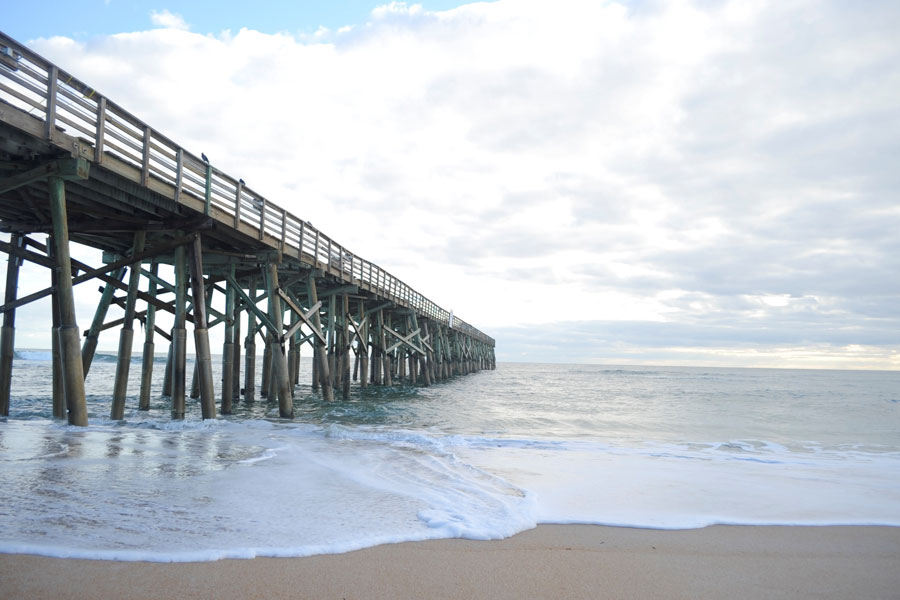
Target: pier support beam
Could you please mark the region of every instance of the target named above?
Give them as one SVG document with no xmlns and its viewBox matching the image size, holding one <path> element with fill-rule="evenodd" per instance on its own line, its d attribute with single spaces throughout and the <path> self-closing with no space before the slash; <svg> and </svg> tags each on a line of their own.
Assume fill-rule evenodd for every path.
<svg viewBox="0 0 900 600">
<path fill-rule="evenodd" d="M 86 379 L 89 372 L 98 342 L 99 335 L 103 327 L 107 313 L 117 288 L 108 282 L 105 286 L 92 323 L 86 334 L 81 351 L 84 375 Z M 124 276 L 125 268 L 122 268 L 115 273 L 114 277 L 119 281 Z"/>
<path fill-rule="evenodd" d="M 336 295 L 331 294 L 328 299 L 328 333 L 327 337 L 328 343 L 328 348 L 327 353 L 329 373 L 331 374 L 330 382 L 333 388 L 338 386 L 341 373 L 336 367 L 336 354 L 335 350 L 336 342 L 335 336 L 336 336 L 335 318 L 336 306 Z"/>
<path fill-rule="evenodd" d="M 155 329 L 155 318 L 156 308 L 154 304 L 148 302 L 145 323 L 145 340 L 143 348 L 142 357 L 141 383 L 138 409 L 144 411 L 149 410 L 153 369 L 155 356 L 155 345 L 154 341 Z M 156 297 L 157 288 L 155 280 L 150 278 L 148 292 L 152 299 Z M 154 260 L 151 266 L 151 275 L 158 276 L 158 263 Z"/>
<path fill-rule="evenodd" d="M 317 337 L 314 339 L 315 349 L 314 361 L 316 364 L 316 371 L 322 390 L 323 399 L 328 402 L 333 401 L 333 391 L 325 344 Z M 315 306 L 318 302 L 318 298 L 315 278 L 313 274 L 309 274 L 307 286 L 308 290 L 308 301 L 311 306 Z M 312 314 L 314 326 L 321 332 L 321 319 L 318 309 Z"/>
<path fill-rule="evenodd" d="M 54 418 L 66 418 L 66 409 L 59 333 L 60 325 L 60 317 L 58 299 L 56 292 L 51 295 L 51 318 L 52 322 L 51 339 L 51 381 L 52 413 Z M 50 258 L 55 259 L 55 245 L 51 235 L 47 241 L 47 251 Z M 54 290 L 58 288 L 59 279 L 57 269 L 51 269 L 51 286 Z"/>
<path fill-rule="evenodd" d="M 256 317 L 255 312 L 248 307 L 247 314 L 247 333 L 245 341 L 245 371 L 244 400 L 250 402 L 255 401 L 255 386 L 256 358 L 255 338 L 256 336 Z M 250 277 L 248 285 L 248 297 L 255 300 L 256 294 L 256 277 Z"/>
<path fill-rule="evenodd" d="M 342 308 L 341 312 L 343 319 L 341 334 L 341 354 L 342 376 L 342 390 L 344 400 L 349 399 L 350 395 L 351 382 L 350 375 L 350 330 L 349 321 L 350 317 L 349 308 L 349 299 L 347 295 L 342 295 Z"/>
<path fill-rule="evenodd" d="M 383 361 L 381 356 L 384 345 L 383 322 L 383 313 L 382 309 L 378 309 L 375 314 L 376 320 L 373 330 L 372 353 L 372 381 L 374 385 L 381 386 L 383 382 L 382 375 L 382 371 Z"/>
<path fill-rule="evenodd" d="M 268 398 L 271 385 L 271 363 L 272 359 L 271 352 L 271 342 L 269 334 L 264 334 L 264 344 L 260 391 L 260 396 L 264 398 Z"/>
<path fill-rule="evenodd" d="M 216 414 L 210 348 L 207 324 L 206 293 L 203 276 L 201 237 L 196 235 L 193 242 L 190 246 L 190 258 L 191 280 L 193 303 L 194 329 L 195 346 L 200 392 L 202 419 L 214 419 Z"/>
<path fill-rule="evenodd" d="M 124 418 L 124 411 L 133 345 L 133 322 L 135 314 L 135 307 L 140 277 L 141 264 L 139 262 L 131 265 L 123 326 L 120 333 L 112 406 L 110 416 L 111 420 L 120 420 Z M 134 236 L 132 256 L 144 251 L 145 231 L 137 231 Z"/>
<path fill-rule="evenodd" d="M 4 312 L 2 330 L 0 330 L 0 416 L 8 416 L 9 412 L 12 373 L 14 356 L 15 318 L 15 309 L 13 308 Z M 16 300 L 19 274 L 19 269 L 22 259 L 10 253 L 8 260 L 7 273 L 4 303 L 8 304 Z M 19 233 L 13 233 L 10 240 L 11 245 L 17 248 L 24 248 L 24 236 Z"/>
<path fill-rule="evenodd" d="M 241 311 L 236 303 L 235 309 L 234 322 L 234 336 L 232 370 L 232 396 L 233 400 L 240 400 L 241 360 Z"/>
<path fill-rule="evenodd" d="M 360 323 L 358 356 L 360 363 L 360 388 L 368 388 L 369 362 L 368 354 L 369 336 L 368 316 L 365 313 L 365 307 L 364 303 L 361 299 L 359 302 L 359 315 Z"/>
<path fill-rule="evenodd" d="M 297 365 L 299 361 L 299 345 L 297 342 L 297 337 L 296 333 L 290 336 L 289 343 L 288 362 L 289 380 L 292 387 L 296 385 L 295 374 L 297 370 Z M 290 322 L 291 328 L 292 330 L 299 320 L 299 316 L 294 311 L 290 311 L 291 315 Z"/>
<path fill-rule="evenodd" d="M 235 290 L 233 284 L 229 281 L 226 286 L 225 328 L 222 358 L 221 414 L 232 414 L 232 408 L 234 377 L 234 358 L 235 346 L 234 342 L 235 332 Z M 234 280 L 234 264 L 229 266 L 231 279 Z"/>
<path fill-rule="evenodd" d="M 382 354 L 383 364 L 383 380 L 385 386 L 392 386 L 392 369 L 390 353 L 386 351 L 385 319 L 382 311 L 379 311 L 378 316 L 378 327 L 380 334 L 379 344 L 381 348 L 380 353 Z M 390 324 L 390 315 L 388 315 L 387 322 L 388 327 Z"/>
<path fill-rule="evenodd" d="M 295 346 L 295 359 L 291 376 L 291 380 L 292 386 L 299 385 L 301 359 L 302 355 L 302 335 L 298 328 L 298 331 L 292 336 L 292 342 Z"/>
<path fill-rule="evenodd" d="M 175 249 L 174 273 L 175 279 L 175 315 L 172 333 L 172 361 L 171 376 L 172 418 L 177 419 L 185 419 L 185 408 L 186 352 L 186 250 L 184 246 L 180 246 Z"/>
<path fill-rule="evenodd" d="M 58 177 L 49 177 L 48 182 L 50 197 L 50 204 L 56 249 L 56 266 L 59 278 L 58 303 L 60 314 L 60 347 L 63 366 L 63 381 L 66 400 L 68 421 L 70 425 L 84 426 L 88 424 L 79 334 L 76 318 L 72 279 L 64 180 Z"/>
<path fill-rule="evenodd" d="M 419 363 L 424 385 L 427 387 L 431 385 L 432 381 L 432 375 L 430 371 L 430 362 L 429 355 L 430 351 L 425 346 L 424 342 L 428 337 L 428 332 L 427 323 L 423 321 L 422 326 L 424 335 L 420 338 L 423 343 L 423 347 L 425 347 L 425 354 L 420 354 L 419 359 Z M 414 325 L 418 325 L 415 316 L 414 318 Z"/>
<path fill-rule="evenodd" d="M 270 351 L 272 363 L 272 374 L 279 403 L 279 413 L 282 418 L 294 418 L 292 392 L 289 379 L 289 375 L 282 337 L 282 331 L 270 331 Z M 270 318 L 279 329 L 283 329 L 283 323 L 284 319 L 281 300 L 279 293 L 278 266 L 274 262 L 269 264 L 268 289 L 270 314 Z"/>
<path fill-rule="evenodd" d="M 162 389 L 162 395 L 168 397 L 172 397 L 172 380 L 173 352 L 173 340 L 170 335 L 169 345 L 164 373 Z"/>
</svg>

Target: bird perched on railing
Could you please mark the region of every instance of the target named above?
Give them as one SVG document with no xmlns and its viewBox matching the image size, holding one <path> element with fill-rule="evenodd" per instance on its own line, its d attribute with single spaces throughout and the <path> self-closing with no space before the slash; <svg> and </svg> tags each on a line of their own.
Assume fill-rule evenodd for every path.
<svg viewBox="0 0 900 600">
<path fill-rule="evenodd" d="M 245 181 L 241 178 L 239 178 L 239 183 L 243 186 L 245 185 Z"/>
<path fill-rule="evenodd" d="M 201 152 L 201 156 L 203 161 L 207 163 L 209 163 L 209 160 L 205 154 Z"/>
</svg>

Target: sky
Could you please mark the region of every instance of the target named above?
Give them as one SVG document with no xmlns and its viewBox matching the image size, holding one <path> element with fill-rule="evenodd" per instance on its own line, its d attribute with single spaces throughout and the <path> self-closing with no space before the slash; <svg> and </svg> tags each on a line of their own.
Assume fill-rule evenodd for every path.
<svg viewBox="0 0 900 600">
<path fill-rule="evenodd" d="M 819 368 L 900 369 L 900 41 L 900 7 L 898 3 L 788 0 L 605 1 L 595 0 L 388 3 L 370 2 L 194 2 L 187 6 L 113 0 L 58 4 L 40 20 L 21 3 L 4 9 L 0 29 L 75 75 L 171 138 L 257 190 L 496 339 L 499 361 Z M 27 331 L 35 321 L 21 308 L 16 345 L 41 348 L 45 326 Z M 79 301 L 79 325 L 88 326 L 97 294 Z M 114 350 L 118 338 L 110 331 L 100 344 Z"/>
</svg>

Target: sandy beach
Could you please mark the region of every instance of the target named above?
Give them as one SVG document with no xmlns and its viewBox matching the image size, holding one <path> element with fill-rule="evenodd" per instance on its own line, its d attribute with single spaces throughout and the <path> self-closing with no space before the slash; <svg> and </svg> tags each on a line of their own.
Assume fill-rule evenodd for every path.
<svg viewBox="0 0 900 600">
<path fill-rule="evenodd" d="M 379 599 L 398 598 L 581 598 L 704 599 L 855 598 L 900 599 L 900 527 L 751 527 L 717 526 L 696 530 L 668 531 L 590 526 L 544 525 L 502 541 L 443 540 L 386 545 L 343 554 L 304 558 L 233 560 L 199 563 L 147 563 L 73 560 L 21 555 L 0 555 L 0 598 L 118 598 L 130 600 L 166 598 L 268 599 L 289 598 Z"/>
</svg>

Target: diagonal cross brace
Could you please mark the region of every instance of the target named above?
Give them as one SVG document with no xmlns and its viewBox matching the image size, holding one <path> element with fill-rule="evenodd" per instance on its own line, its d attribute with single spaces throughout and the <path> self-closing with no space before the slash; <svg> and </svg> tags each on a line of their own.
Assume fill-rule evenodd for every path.
<svg viewBox="0 0 900 600">
<path fill-rule="evenodd" d="M 419 334 L 420 329 L 416 329 L 412 332 L 405 336 L 402 335 L 394 331 L 389 327 L 385 327 L 384 331 L 392 334 L 399 340 L 389 347 L 385 352 L 389 353 L 401 345 L 405 345 L 422 355 L 425 355 L 425 351 L 413 343 L 411 339 Z"/>
<path fill-rule="evenodd" d="M 265 326 L 271 331 L 280 331 L 281 328 L 276 327 L 269 317 L 264 311 L 260 310 L 256 304 L 242 288 L 232 275 L 227 274 L 226 279 L 234 288 L 235 290 L 245 303 L 247 308 L 260 320 L 260 324 Z"/>
<path fill-rule="evenodd" d="M 368 313 L 365 314 L 358 324 L 354 319 L 349 311 L 346 316 L 350 325 L 352 326 L 354 336 L 359 342 L 362 346 L 366 346 L 366 342 L 363 337 L 360 330 L 365 324 L 368 319 Z"/>
<path fill-rule="evenodd" d="M 281 338 L 282 343 L 291 337 L 302 324 L 306 324 L 312 331 L 315 336 L 324 344 L 326 343 L 326 338 L 320 329 L 316 327 L 309 318 L 321 308 L 322 302 L 318 302 L 305 312 L 280 288 L 278 290 L 279 295 L 294 312 L 299 316 L 300 320 L 291 327 Z"/>
<path fill-rule="evenodd" d="M 431 344 L 429 344 L 429 341 L 431 337 L 431 334 L 428 334 L 424 336 L 420 336 L 419 340 L 423 346 L 429 350 L 430 351 L 434 352 L 434 350 Z"/>
</svg>

